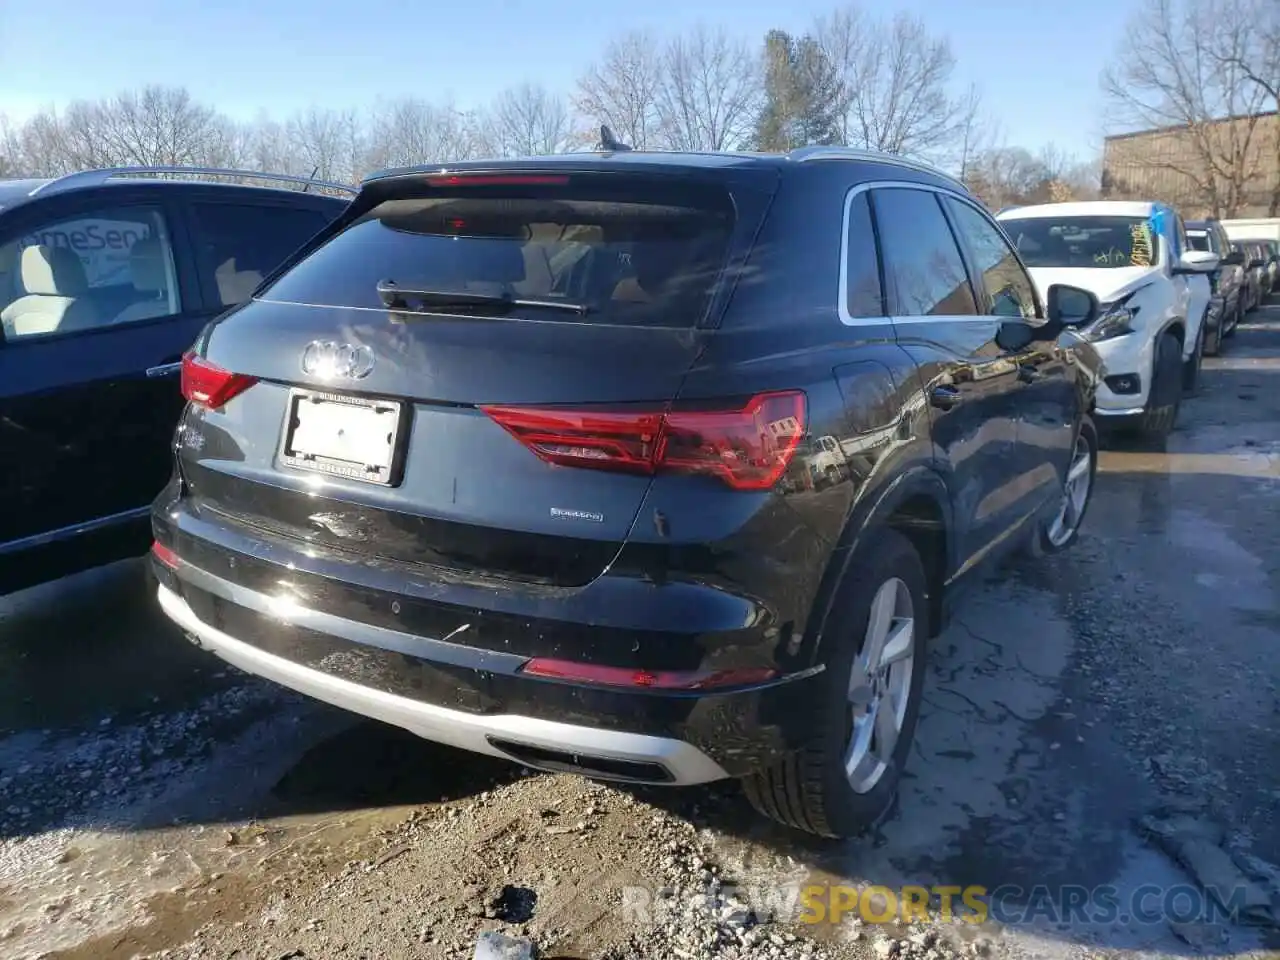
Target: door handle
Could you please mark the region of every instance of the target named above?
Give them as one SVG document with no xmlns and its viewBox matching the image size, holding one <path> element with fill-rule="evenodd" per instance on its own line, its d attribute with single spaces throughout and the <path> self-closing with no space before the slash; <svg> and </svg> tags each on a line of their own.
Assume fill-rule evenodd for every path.
<svg viewBox="0 0 1280 960">
<path fill-rule="evenodd" d="M 1036 368 L 1030 365 L 1019 365 L 1017 377 L 1020 382 L 1028 384 L 1035 382 L 1042 378 L 1043 374 Z"/>
<path fill-rule="evenodd" d="M 146 369 L 146 376 L 150 378 L 166 376 L 180 372 L 182 365 L 180 361 L 150 367 Z"/>
<path fill-rule="evenodd" d="M 930 404 L 934 407 L 945 411 L 953 409 L 963 401 L 963 396 L 959 390 L 953 386 L 945 385 L 938 385 L 933 388 L 930 395 Z"/>
</svg>

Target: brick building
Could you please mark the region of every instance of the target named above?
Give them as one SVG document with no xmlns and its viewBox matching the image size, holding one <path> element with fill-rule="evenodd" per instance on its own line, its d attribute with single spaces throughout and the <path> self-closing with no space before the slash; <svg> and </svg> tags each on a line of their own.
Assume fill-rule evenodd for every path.
<svg viewBox="0 0 1280 960">
<path fill-rule="evenodd" d="M 1107 198 L 1163 201 L 1179 209 L 1187 218 L 1214 215 L 1221 217 L 1280 216 L 1280 152 L 1280 113 L 1269 113 L 1225 119 L 1195 127 L 1179 126 L 1108 136 L 1104 143 L 1102 193 Z M 1212 176 L 1203 157 L 1210 153 L 1219 172 Z"/>
</svg>

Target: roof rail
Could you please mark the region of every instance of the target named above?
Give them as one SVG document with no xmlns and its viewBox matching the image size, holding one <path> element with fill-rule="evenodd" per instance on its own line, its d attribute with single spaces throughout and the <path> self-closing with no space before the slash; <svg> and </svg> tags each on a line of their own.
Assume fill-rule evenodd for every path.
<svg viewBox="0 0 1280 960">
<path fill-rule="evenodd" d="M 963 182 L 958 178 L 927 163 L 896 154 L 838 146 L 823 146 L 814 145 L 794 149 L 787 154 L 788 159 L 798 162 L 805 162 L 817 160 L 843 160 L 888 163 L 940 177 L 963 187 Z"/>
<path fill-rule="evenodd" d="M 281 182 L 295 183 L 341 191 L 354 195 L 358 193 L 358 188 L 351 185 L 292 175 L 223 168 L 175 166 L 127 166 L 79 171 L 49 180 L 33 189 L 28 196 L 57 192 L 72 188 L 100 185 L 117 178 L 180 174 L 196 176 L 217 176 L 247 178 Z"/>
</svg>

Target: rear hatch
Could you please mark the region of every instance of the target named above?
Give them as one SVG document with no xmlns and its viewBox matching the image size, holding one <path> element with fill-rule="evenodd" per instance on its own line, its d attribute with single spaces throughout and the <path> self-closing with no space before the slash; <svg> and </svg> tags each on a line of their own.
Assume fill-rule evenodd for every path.
<svg viewBox="0 0 1280 960">
<path fill-rule="evenodd" d="M 620 549 L 649 488 L 662 417 L 717 322 L 777 182 L 769 169 L 701 170 L 568 169 L 549 170 L 505 170 L 402 177 L 371 183 L 330 237 L 241 308 L 212 325 L 183 371 L 189 409 L 179 461 L 193 506 L 223 519 L 381 560 L 432 567 L 443 573 L 571 586 L 587 583 L 604 571 Z"/>
</svg>

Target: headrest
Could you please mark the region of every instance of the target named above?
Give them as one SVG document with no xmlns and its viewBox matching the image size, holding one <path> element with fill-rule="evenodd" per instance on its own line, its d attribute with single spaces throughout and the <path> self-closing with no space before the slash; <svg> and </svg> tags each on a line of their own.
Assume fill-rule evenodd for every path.
<svg viewBox="0 0 1280 960">
<path fill-rule="evenodd" d="M 34 245 L 23 249 L 20 264 L 20 278 L 22 286 L 28 295 L 36 295 L 75 297 L 83 294 L 87 288 L 87 280 L 83 265 L 77 255 L 69 248 Z"/>
<path fill-rule="evenodd" d="M 160 238 L 148 237 L 136 241 L 130 251 L 130 267 L 133 286 L 137 291 L 151 293 L 167 290 L 168 286 L 163 249 Z"/>
</svg>

